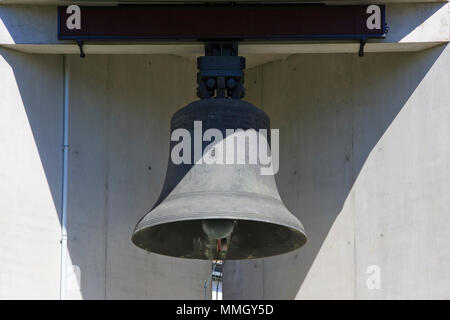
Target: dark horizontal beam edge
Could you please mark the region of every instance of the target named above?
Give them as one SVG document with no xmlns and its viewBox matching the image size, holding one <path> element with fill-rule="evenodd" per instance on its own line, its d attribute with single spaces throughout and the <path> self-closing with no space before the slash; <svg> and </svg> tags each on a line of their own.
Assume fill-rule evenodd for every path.
<svg viewBox="0 0 450 320">
<path fill-rule="evenodd" d="M 341 6 L 286 4 L 272 5 L 268 4 L 243 5 L 135 5 L 105 6 L 80 6 L 79 28 L 68 27 L 67 22 L 74 12 L 67 12 L 67 6 L 58 6 L 58 40 L 104 40 L 193 41 L 226 40 L 240 41 L 245 40 L 283 40 L 384 38 L 387 29 L 385 21 L 385 5 L 377 5 L 379 13 L 377 28 L 373 24 L 368 24 L 368 18 L 373 23 L 373 5 L 355 5 Z M 372 6 L 371 10 L 367 9 Z"/>
</svg>

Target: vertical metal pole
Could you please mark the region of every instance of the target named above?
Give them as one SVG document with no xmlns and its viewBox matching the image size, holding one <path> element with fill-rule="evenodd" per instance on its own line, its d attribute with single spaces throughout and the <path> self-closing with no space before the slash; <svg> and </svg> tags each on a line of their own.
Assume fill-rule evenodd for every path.
<svg viewBox="0 0 450 320">
<path fill-rule="evenodd" d="M 217 264 L 217 262 L 216 261 L 213 265 L 212 270 L 207 280 L 205 280 L 204 289 L 204 300 L 207 300 L 207 288 L 209 284 L 209 283 L 211 280 Z"/>
<path fill-rule="evenodd" d="M 69 87 L 70 69 L 68 56 L 63 56 L 63 72 L 64 76 L 63 93 L 63 157 L 62 180 L 62 197 L 61 220 L 61 250 L 60 273 L 60 300 L 64 300 L 66 291 L 66 273 L 67 265 L 66 267 L 67 247 L 67 211 L 68 189 L 68 173 L 69 151 Z"/>
</svg>

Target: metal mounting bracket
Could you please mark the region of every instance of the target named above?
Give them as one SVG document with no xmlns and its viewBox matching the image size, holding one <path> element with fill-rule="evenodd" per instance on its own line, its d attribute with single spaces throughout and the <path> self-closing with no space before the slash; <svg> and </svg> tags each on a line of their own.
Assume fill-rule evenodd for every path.
<svg viewBox="0 0 450 320">
<path fill-rule="evenodd" d="M 80 52 L 80 57 L 83 58 L 86 56 L 83 50 L 83 44 L 84 44 L 82 40 L 76 40 L 76 42 L 79 48 Z"/>
<path fill-rule="evenodd" d="M 360 41 L 359 53 L 359 57 L 363 57 L 364 55 L 364 49 L 366 42 L 367 44 L 367 40 L 366 38 L 362 38 Z"/>
</svg>

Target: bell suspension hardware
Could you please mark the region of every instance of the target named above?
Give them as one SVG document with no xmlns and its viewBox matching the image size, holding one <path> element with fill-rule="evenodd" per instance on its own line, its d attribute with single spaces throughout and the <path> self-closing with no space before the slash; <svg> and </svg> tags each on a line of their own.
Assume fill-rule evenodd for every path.
<svg viewBox="0 0 450 320">
<path fill-rule="evenodd" d="M 205 99 L 213 97 L 222 98 L 228 97 L 234 99 L 240 99 L 244 98 L 245 90 L 243 86 L 244 80 L 243 70 L 245 69 L 245 58 L 238 55 L 238 46 L 237 42 L 207 42 L 205 45 L 205 56 L 199 57 L 197 63 L 199 71 L 197 74 L 197 96 L 202 99 Z"/>
</svg>

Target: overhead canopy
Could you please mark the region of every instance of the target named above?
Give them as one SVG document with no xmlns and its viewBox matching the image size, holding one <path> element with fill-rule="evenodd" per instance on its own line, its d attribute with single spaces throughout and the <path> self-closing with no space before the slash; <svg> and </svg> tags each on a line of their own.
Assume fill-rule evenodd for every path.
<svg viewBox="0 0 450 320">
<path fill-rule="evenodd" d="M 385 38 L 379 39 L 370 39 L 364 47 L 365 52 L 417 51 L 448 42 L 450 38 L 450 27 L 448 22 L 450 13 L 448 2 L 434 2 L 436 3 L 404 4 L 386 4 L 386 22 L 389 28 Z M 79 48 L 74 40 L 58 40 L 58 24 L 57 5 L 14 5 L 27 1 L 11 0 L 0 0 L 0 46 L 31 53 L 75 54 L 79 53 Z M 299 53 L 357 53 L 360 47 L 358 39 L 309 39 L 299 40 L 294 38 L 287 40 L 267 40 L 263 39 L 240 43 L 239 54 L 249 57 L 249 67 L 288 55 Z M 84 42 L 83 50 L 87 54 L 174 54 L 190 56 L 194 57 L 203 54 L 204 48 L 202 43 L 197 41 L 136 41 L 105 41 L 93 40 Z M 94 1 L 80 1 L 76 4 L 84 3 L 110 5 L 118 2 Z M 68 1 L 43 1 L 35 0 L 31 3 L 63 3 L 67 5 Z M 343 1 L 330 1 L 329 3 L 339 4 Z M 356 2 L 349 3 L 372 3 L 372 1 Z"/>
</svg>

